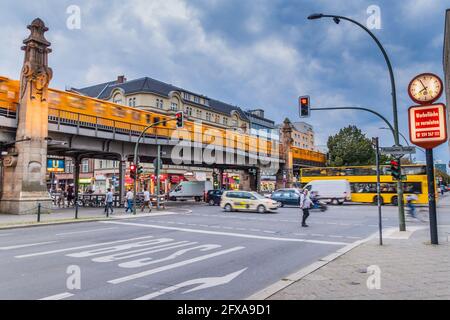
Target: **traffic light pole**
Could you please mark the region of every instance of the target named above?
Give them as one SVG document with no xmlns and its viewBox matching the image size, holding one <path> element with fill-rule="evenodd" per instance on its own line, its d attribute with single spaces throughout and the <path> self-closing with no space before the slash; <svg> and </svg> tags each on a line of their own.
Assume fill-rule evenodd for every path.
<svg viewBox="0 0 450 320">
<path fill-rule="evenodd" d="M 171 117 L 163 121 L 160 121 L 152 124 L 146 127 L 141 133 L 136 142 L 134 150 L 134 155 L 133 160 L 136 167 L 137 169 L 138 165 L 138 154 L 139 146 L 140 142 L 147 131 L 155 126 L 169 121 L 178 120 L 177 116 L 173 117 Z M 136 215 L 136 204 L 137 186 L 137 182 L 138 176 L 136 171 L 136 175 L 134 181 L 133 203 L 133 214 Z M 157 195 L 158 200 L 159 199 L 159 195 Z"/>
<path fill-rule="evenodd" d="M 161 160 L 161 145 L 158 144 L 157 149 L 158 154 L 157 157 L 157 168 L 155 168 L 157 179 L 157 185 L 156 189 L 157 199 L 157 210 L 160 210 L 160 178 Z"/>
<path fill-rule="evenodd" d="M 369 112 L 376 115 L 386 123 L 391 131 L 393 135 L 396 145 L 400 145 L 399 142 L 399 132 L 397 126 L 393 127 L 387 119 L 379 113 L 373 110 L 367 108 L 353 107 L 333 107 L 331 108 L 311 108 L 312 111 L 317 110 L 317 111 L 324 110 L 359 110 Z M 399 227 L 400 231 L 406 231 L 406 227 L 404 211 L 403 190 L 403 184 L 400 178 L 397 182 L 397 197 L 399 221 Z M 401 168 L 400 159 L 397 159 L 399 163 L 399 169 L 401 173 Z M 396 121 L 396 117 L 393 119 Z"/>
<path fill-rule="evenodd" d="M 429 210 L 430 229 L 431 239 L 431 244 L 438 245 L 438 239 L 437 218 L 436 205 L 435 182 L 434 166 L 433 153 L 433 149 L 426 149 L 426 158 L 428 190 Z"/>
</svg>

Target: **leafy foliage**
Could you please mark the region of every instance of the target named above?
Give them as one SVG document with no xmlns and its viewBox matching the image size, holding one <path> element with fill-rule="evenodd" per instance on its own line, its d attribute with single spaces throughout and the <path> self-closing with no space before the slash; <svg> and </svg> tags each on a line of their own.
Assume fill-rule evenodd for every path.
<svg viewBox="0 0 450 320">
<path fill-rule="evenodd" d="M 329 166 L 347 166 L 370 165 L 375 164 L 375 151 L 372 145 L 372 141 L 363 134 L 361 130 L 355 126 L 350 126 L 341 129 L 338 134 L 329 137 L 327 144 L 329 151 Z M 380 162 L 382 164 L 389 159 L 382 158 Z"/>
</svg>

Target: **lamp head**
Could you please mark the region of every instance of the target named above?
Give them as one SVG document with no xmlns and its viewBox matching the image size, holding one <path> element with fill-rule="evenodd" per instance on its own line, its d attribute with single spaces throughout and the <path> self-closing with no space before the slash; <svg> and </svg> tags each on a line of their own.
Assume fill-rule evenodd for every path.
<svg viewBox="0 0 450 320">
<path fill-rule="evenodd" d="M 315 13 L 308 16 L 308 18 L 309 20 L 313 20 L 322 18 L 323 16 L 323 14 L 319 13 Z"/>
</svg>

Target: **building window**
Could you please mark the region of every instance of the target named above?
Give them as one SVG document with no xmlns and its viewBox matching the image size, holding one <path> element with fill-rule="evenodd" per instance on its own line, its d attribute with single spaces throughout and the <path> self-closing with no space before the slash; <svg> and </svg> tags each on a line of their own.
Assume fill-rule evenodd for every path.
<svg viewBox="0 0 450 320">
<path fill-rule="evenodd" d="M 72 160 L 67 160 L 65 166 L 65 173 L 73 173 L 74 169 L 74 164 Z"/>
<path fill-rule="evenodd" d="M 209 101 L 206 99 L 204 99 L 204 105 L 209 106 Z"/>
<path fill-rule="evenodd" d="M 200 98 L 196 96 L 194 96 L 194 102 L 196 103 L 200 103 Z"/>
<path fill-rule="evenodd" d="M 162 99 L 156 99 L 156 107 L 160 109 L 163 109 L 164 108 L 164 104 Z"/>
<path fill-rule="evenodd" d="M 83 161 L 82 159 L 81 167 L 81 171 L 82 173 L 86 173 L 89 172 L 89 161 L 88 159 L 84 159 Z"/>
<path fill-rule="evenodd" d="M 223 123 L 224 125 L 228 125 L 228 118 L 226 117 L 223 118 Z"/>
<path fill-rule="evenodd" d="M 183 94 L 183 98 L 188 101 L 192 98 L 191 97 L 190 94 L 189 94 L 185 92 Z"/>
<path fill-rule="evenodd" d="M 172 102 L 171 105 L 171 111 L 177 111 L 178 109 L 178 104 L 174 102 Z"/>
<path fill-rule="evenodd" d="M 208 112 L 206 114 L 206 119 L 207 121 L 211 121 L 211 114 L 212 113 Z"/>
<path fill-rule="evenodd" d="M 197 109 L 196 112 L 197 119 L 198 118 L 200 118 L 201 120 L 202 116 L 202 111 Z"/>
<path fill-rule="evenodd" d="M 121 94 L 118 94 L 114 95 L 113 99 L 113 103 L 120 104 L 122 104 L 122 96 Z"/>
<path fill-rule="evenodd" d="M 185 111 L 187 116 L 192 116 L 192 107 L 188 106 L 187 106 Z"/>
<path fill-rule="evenodd" d="M 215 121 L 216 123 L 220 123 L 220 116 L 218 115 L 215 116 Z"/>
</svg>

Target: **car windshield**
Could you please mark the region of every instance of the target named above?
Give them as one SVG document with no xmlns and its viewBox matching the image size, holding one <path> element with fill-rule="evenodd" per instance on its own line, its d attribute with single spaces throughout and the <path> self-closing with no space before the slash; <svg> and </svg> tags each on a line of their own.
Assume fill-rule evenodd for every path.
<svg viewBox="0 0 450 320">
<path fill-rule="evenodd" d="M 266 199 L 266 198 L 259 194 L 255 192 L 252 192 L 251 194 L 258 199 Z"/>
</svg>

